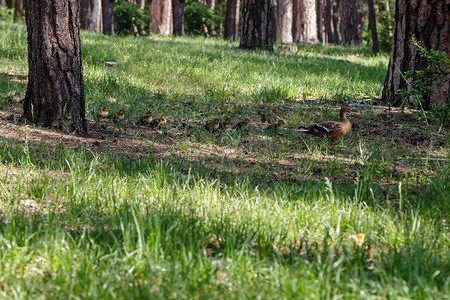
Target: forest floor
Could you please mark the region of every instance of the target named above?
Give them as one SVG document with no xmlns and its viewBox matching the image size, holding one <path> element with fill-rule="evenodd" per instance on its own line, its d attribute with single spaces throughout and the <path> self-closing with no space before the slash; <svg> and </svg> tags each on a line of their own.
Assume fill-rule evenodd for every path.
<svg viewBox="0 0 450 300">
<path fill-rule="evenodd" d="M 427 111 L 428 126 L 420 111 L 380 107 L 377 100 L 382 90 L 388 59 L 387 55 L 372 56 L 365 48 L 299 45 L 296 53 L 277 48 L 274 52 L 238 50 L 236 43 L 198 37 L 111 37 L 83 32 L 82 39 L 88 134 L 82 137 L 21 122 L 22 107 L 10 101 L 15 92 L 26 93 L 27 47 L 25 25 L 0 22 L 0 298 L 14 299 L 75 298 L 108 299 L 120 298 L 205 299 L 335 299 L 443 299 L 450 295 L 449 218 L 450 205 L 449 124 Z M 353 127 L 351 132 L 335 143 L 296 132 L 299 126 L 327 120 L 338 120 L 340 103 L 352 104 L 360 112 L 348 114 Z M 138 125 L 138 119 L 150 109 L 154 117 L 169 115 L 167 124 L 158 130 Z M 247 118 L 251 121 L 243 128 L 209 132 L 205 126 L 208 121 L 232 119 L 230 127 Z M 106 105 L 110 106 L 113 113 L 125 108 L 126 118 L 115 125 L 110 119 L 98 121 L 98 111 Z M 287 123 L 275 133 L 265 128 L 281 119 Z M 107 65 L 109 61 L 118 63 L 114 68 Z"/>
</svg>

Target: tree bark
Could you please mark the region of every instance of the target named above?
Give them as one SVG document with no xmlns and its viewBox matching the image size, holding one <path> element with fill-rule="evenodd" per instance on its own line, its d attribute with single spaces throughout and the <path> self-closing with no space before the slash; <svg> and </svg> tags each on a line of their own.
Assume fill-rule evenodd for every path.
<svg viewBox="0 0 450 300">
<path fill-rule="evenodd" d="M 88 30 L 94 32 L 102 32 L 102 0 L 80 0 L 80 19 L 81 29 Z"/>
<path fill-rule="evenodd" d="M 379 49 L 378 34 L 376 24 L 376 16 L 374 6 L 374 0 L 368 0 L 369 18 L 369 28 L 371 32 L 372 38 L 372 45 L 373 53 L 375 54 L 379 53 Z"/>
<path fill-rule="evenodd" d="M 57 1 L 47 0 L 36 1 L 32 0 L 25 0 L 26 21 L 28 36 L 28 64 L 29 68 L 27 89 L 25 97 L 23 117 L 33 123 L 61 130 L 68 133 L 83 135 L 87 133 L 87 123 L 85 117 L 85 104 L 84 85 L 82 73 L 82 63 L 78 5 L 77 0 L 61 0 Z"/>
<path fill-rule="evenodd" d="M 153 0 L 151 6 L 151 30 L 156 33 L 164 35 L 172 35 L 173 31 L 173 25 L 172 4 L 172 0 Z"/>
<path fill-rule="evenodd" d="M 14 22 L 16 22 L 22 19 L 24 10 L 23 7 L 23 0 L 15 0 L 14 15 Z"/>
<path fill-rule="evenodd" d="M 318 40 L 317 16 L 316 9 L 316 4 L 315 0 L 295 0 L 295 5 L 296 13 L 295 11 L 296 18 L 294 22 L 294 41 L 296 42 L 310 44 L 317 44 Z"/>
<path fill-rule="evenodd" d="M 102 0 L 102 20 L 103 34 L 110 35 L 114 35 L 114 14 L 115 0 Z"/>
<path fill-rule="evenodd" d="M 146 1 L 147 0 L 136 0 L 136 3 L 140 9 L 145 9 Z"/>
<path fill-rule="evenodd" d="M 185 0 L 172 0 L 173 14 L 173 33 L 176 35 L 181 36 L 185 35 L 184 26 L 184 19 L 185 3 L 186 5 Z"/>
<path fill-rule="evenodd" d="M 11 9 L 12 7 L 13 9 L 13 0 L 6 0 L 6 6 Z"/>
<path fill-rule="evenodd" d="M 275 38 L 275 15 L 274 6 L 272 0 L 242 0 L 242 16 L 241 33 L 240 48 L 245 49 L 263 49 L 273 51 L 273 45 Z"/>
<path fill-rule="evenodd" d="M 342 43 L 345 45 L 352 45 L 357 46 L 362 42 L 363 38 L 362 34 L 363 32 L 363 18 L 362 14 L 358 8 L 356 0 L 339 0 L 339 7 L 341 23 L 341 33 Z"/>
<path fill-rule="evenodd" d="M 5 0 L 0 0 L 0 6 L 5 6 L 6 4 Z"/>
<path fill-rule="evenodd" d="M 292 33 L 293 15 L 293 5 L 292 0 L 277 0 L 277 9 L 276 32 L 276 37 L 278 42 L 287 43 L 292 43 L 293 41 Z"/>
<path fill-rule="evenodd" d="M 239 21 L 240 0 L 227 0 L 226 14 L 225 21 L 225 27 L 224 38 L 233 41 L 237 39 L 238 39 Z"/>
<path fill-rule="evenodd" d="M 422 46 L 430 50 L 446 53 L 448 59 L 450 56 L 450 8 L 449 1 L 435 0 L 428 0 L 425 4 L 422 2 L 407 0 L 397 0 L 395 10 L 395 20 L 393 45 L 387 74 L 382 95 L 383 100 L 395 106 L 400 105 L 403 101 L 402 96 L 395 94 L 399 89 L 408 90 L 408 85 L 401 75 L 408 71 L 419 71 L 425 69 L 429 63 L 418 54 L 417 47 L 410 41 L 413 37 L 417 40 L 422 42 Z M 426 94 L 424 98 L 425 102 L 425 107 L 428 108 L 433 104 L 442 105 L 448 104 L 449 99 L 450 81 L 450 74 L 447 74 L 445 83 L 441 86 L 434 80 L 431 85 L 431 93 Z"/>
</svg>

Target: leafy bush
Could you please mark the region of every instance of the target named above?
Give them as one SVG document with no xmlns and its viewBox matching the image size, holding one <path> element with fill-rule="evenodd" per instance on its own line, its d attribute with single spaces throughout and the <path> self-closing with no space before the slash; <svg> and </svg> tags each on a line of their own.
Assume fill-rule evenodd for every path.
<svg viewBox="0 0 450 300">
<path fill-rule="evenodd" d="M 224 13 L 225 11 L 221 5 L 217 5 L 213 11 L 208 5 L 197 2 L 193 0 L 187 0 L 185 10 L 185 27 L 186 33 L 191 34 L 216 35 L 215 29 L 216 31 L 219 27 L 220 23 L 223 23 L 225 18 Z"/>
<path fill-rule="evenodd" d="M 117 0 L 114 12 L 115 16 L 115 27 L 116 33 L 121 34 L 126 34 L 143 35 L 147 33 L 149 29 L 150 19 L 149 11 L 141 9 L 135 4 L 128 2 L 124 0 Z"/>
<path fill-rule="evenodd" d="M 14 9 L 10 9 L 5 6 L 0 6 L 0 20 L 13 21 L 14 11 Z"/>
<path fill-rule="evenodd" d="M 380 11 L 378 14 L 378 18 L 377 29 L 379 40 L 379 46 L 381 52 L 390 53 L 392 46 L 392 42 L 393 38 L 392 33 L 394 26 L 394 9 L 387 11 Z"/>
</svg>

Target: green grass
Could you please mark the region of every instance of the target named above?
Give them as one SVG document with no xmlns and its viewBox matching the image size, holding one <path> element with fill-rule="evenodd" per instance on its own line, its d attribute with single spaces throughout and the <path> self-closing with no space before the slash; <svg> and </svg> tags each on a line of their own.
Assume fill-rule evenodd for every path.
<svg viewBox="0 0 450 300">
<path fill-rule="evenodd" d="M 253 120 L 247 130 L 210 134 L 199 126 L 189 134 L 170 135 L 171 128 L 158 132 L 143 133 L 127 123 L 121 132 L 103 131 L 100 148 L 87 140 L 69 144 L 63 140 L 71 136 L 53 137 L 51 133 L 28 125 L 17 126 L 5 120 L 9 107 L 2 108 L 0 153 L 0 298 L 15 299 L 71 298 L 108 299 L 116 298 L 243 299 L 248 298 L 285 299 L 448 299 L 450 294 L 448 214 L 449 208 L 448 127 L 436 135 L 438 125 L 425 132 L 433 137 L 428 146 L 417 147 L 406 140 L 405 135 L 421 134 L 416 127 L 421 122 L 413 116 L 388 131 L 362 136 L 362 130 L 387 120 L 369 107 L 353 120 L 359 129 L 353 131 L 335 148 L 309 137 L 297 135 L 292 128 L 301 123 L 314 122 L 321 118 L 335 118 L 337 101 L 381 96 L 388 57 L 370 56 L 363 50 L 337 47 L 300 46 L 297 54 L 240 51 L 232 44 L 220 40 L 195 37 L 171 38 L 152 35 L 146 38 L 114 37 L 83 33 L 84 76 L 90 131 L 96 133 L 95 112 L 104 105 L 106 97 L 114 97 L 113 111 L 126 106 L 130 119 L 135 119 L 149 108 L 157 115 L 169 114 L 173 128 L 182 116 L 196 123 L 228 114 L 238 119 L 248 116 Z M 0 21 L 0 98 L 5 99 L 16 91 L 26 91 L 27 53 L 25 26 Z M 282 135 L 265 135 L 257 111 L 262 101 L 274 114 L 287 120 L 289 125 Z M 365 242 L 360 248 L 349 237 L 359 233 L 365 233 Z M 122 142 L 136 142 L 140 147 L 115 149 Z M 117 61 L 119 66 L 111 70 L 104 61 Z M 310 94 L 314 101 L 301 101 L 304 93 Z M 5 134 L 15 129 L 16 135 Z"/>
</svg>

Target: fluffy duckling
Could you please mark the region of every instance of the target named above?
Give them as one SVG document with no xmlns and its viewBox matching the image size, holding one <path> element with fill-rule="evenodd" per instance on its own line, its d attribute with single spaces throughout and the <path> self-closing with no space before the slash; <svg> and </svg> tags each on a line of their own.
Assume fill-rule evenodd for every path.
<svg viewBox="0 0 450 300">
<path fill-rule="evenodd" d="M 99 110 L 98 112 L 98 116 L 99 120 L 101 120 L 107 118 L 108 118 L 110 112 L 110 108 L 109 106 L 105 106 L 105 107 Z"/>
<path fill-rule="evenodd" d="M 207 131 L 214 132 L 218 129 L 219 129 L 220 124 L 220 120 L 219 119 L 215 119 L 211 121 L 209 121 L 205 124 L 205 128 Z"/>
<path fill-rule="evenodd" d="M 286 124 L 286 121 L 282 119 L 279 120 L 279 121 L 268 126 L 265 130 L 265 132 L 278 132 L 279 129 Z"/>
<path fill-rule="evenodd" d="M 155 129 L 160 129 L 163 125 L 167 123 L 168 116 L 166 115 L 164 115 L 160 117 L 152 120 L 149 124 L 149 127 Z"/>
<path fill-rule="evenodd" d="M 231 123 L 231 118 L 227 117 L 224 120 L 220 121 L 218 129 L 221 130 L 225 130 Z"/>
<path fill-rule="evenodd" d="M 233 129 L 237 130 L 241 130 L 242 129 L 247 125 L 250 123 L 250 119 L 248 118 L 244 119 L 244 120 L 239 122 L 235 125 L 234 125 Z"/>
<path fill-rule="evenodd" d="M 138 122 L 139 125 L 150 125 L 150 124 L 153 120 L 152 112 L 148 111 L 145 115 L 140 118 Z"/>
<path fill-rule="evenodd" d="M 121 110 L 115 113 L 114 114 L 113 119 L 114 123 L 116 123 L 122 121 L 124 118 L 126 113 L 125 109 L 121 109 Z"/>
<path fill-rule="evenodd" d="M 342 105 L 340 111 L 340 122 L 332 121 L 327 121 L 316 124 L 308 125 L 299 127 L 298 131 L 301 132 L 311 134 L 319 137 L 322 139 L 326 136 L 333 141 L 343 137 L 350 132 L 351 128 L 351 124 L 345 115 L 349 112 L 358 112 L 357 110 L 350 107 L 346 105 Z"/>
</svg>

